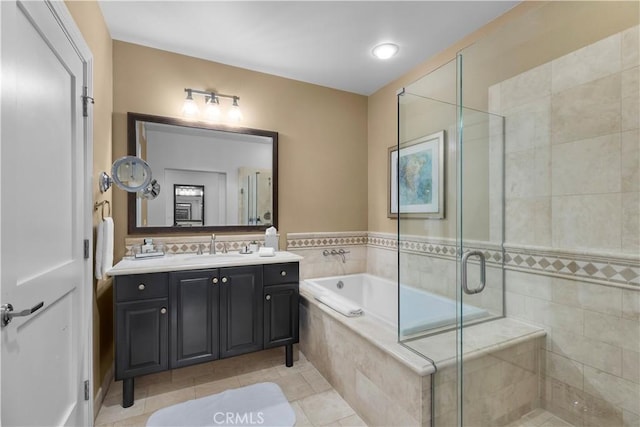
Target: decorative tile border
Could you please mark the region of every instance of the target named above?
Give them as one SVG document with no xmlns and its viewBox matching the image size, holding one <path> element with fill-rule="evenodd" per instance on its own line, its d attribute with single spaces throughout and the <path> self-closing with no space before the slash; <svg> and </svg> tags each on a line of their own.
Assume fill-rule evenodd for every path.
<svg viewBox="0 0 640 427">
<path fill-rule="evenodd" d="M 592 252 L 578 251 L 561 251 L 556 249 L 544 247 L 534 247 L 505 244 L 504 261 L 505 269 L 572 279 L 612 286 L 622 286 L 636 289 L 640 288 L 640 257 L 621 254 L 597 254 Z M 453 260 L 456 256 L 456 247 L 454 239 L 430 239 L 418 236 L 406 236 L 404 240 L 400 242 L 400 247 L 403 252 L 420 254 Z M 474 250 L 479 249 L 483 251 L 488 263 L 496 265 L 502 265 L 502 251 L 499 246 L 489 244 L 485 242 L 469 241 L 468 248 Z M 397 240 L 395 234 L 385 233 L 369 233 L 369 245 L 389 249 L 397 249 Z"/>
<path fill-rule="evenodd" d="M 403 238 L 399 244 L 400 250 L 404 253 L 412 253 L 446 259 L 455 260 L 457 253 L 457 247 L 454 239 L 437 239 L 410 235 Z M 468 249 L 477 250 L 481 250 L 488 264 L 501 265 L 502 261 L 502 248 L 498 245 L 492 244 L 485 242 L 469 241 Z M 395 235 L 388 233 L 369 233 L 368 244 L 371 246 L 387 249 L 397 249 L 398 243 Z"/>
<path fill-rule="evenodd" d="M 328 232 L 324 233 L 287 233 L 287 250 L 307 249 L 344 246 L 363 245 L 367 245 L 367 232 Z"/>
<path fill-rule="evenodd" d="M 621 285 L 636 288 L 640 287 L 640 260 L 624 256 L 605 256 L 586 253 L 575 253 L 538 248 L 529 248 L 509 246 L 505 255 L 505 269 L 576 279 L 608 285 Z"/>
<path fill-rule="evenodd" d="M 198 236 L 160 237 L 152 237 L 154 244 L 163 244 L 165 252 L 171 254 L 197 253 L 201 247 L 202 251 L 206 253 L 210 251 L 211 241 L 211 237 L 206 235 L 196 235 Z M 231 251 L 237 251 L 246 246 L 253 241 L 258 242 L 261 246 L 264 242 L 264 234 L 244 234 L 240 235 L 216 235 L 216 248 L 219 252 L 223 250 L 225 243 L 227 244 L 227 249 Z M 132 246 L 143 243 L 144 238 L 125 238 L 125 256 L 133 256 Z"/>
</svg>

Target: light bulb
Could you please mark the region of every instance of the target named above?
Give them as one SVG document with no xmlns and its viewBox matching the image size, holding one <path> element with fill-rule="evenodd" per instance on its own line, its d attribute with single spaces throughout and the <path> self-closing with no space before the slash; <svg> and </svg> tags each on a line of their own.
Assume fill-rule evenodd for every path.
<svg viewBox="0 0 640 427">
<path fill-rule="evenodd" d="M 205 109 L 205 116 L 207 120 L 213 121 L 217 120 L 220 116 L 221 112 L 217 96 L 216 98 L 215 96 L 209 98 L 206 104 Z"/>
<path fill-rule="evenodd" d="M 234 96 L 233 103 L 233 104 L 228 114 L 229 114 L 229 118 L 233 121 L 240 121 L 242 118 L 242 113 L 238 104 L 238 98 Z"/>
<path fill-rule="evenodd" d="M 199 109 L 192 97 L 192 94 L 190 90 L 187 91 L 187 96 L 183 104 L 182 111 L 183 116 L 187 118 L 196 118 L 199 113 Z"/>
</svg>

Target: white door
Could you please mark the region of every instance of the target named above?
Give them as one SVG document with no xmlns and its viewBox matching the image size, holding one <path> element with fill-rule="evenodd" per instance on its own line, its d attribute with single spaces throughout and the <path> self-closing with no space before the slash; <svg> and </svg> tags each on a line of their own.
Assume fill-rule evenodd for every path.
<svg viewBox="0 0 640 427">
<path fill-rule="evenodd" d="M 84 257 L 84 240 L 90 238 L 87 225 L 90 220 L 90 204 L 87 200 L 87 153 L 92 152 L 87 137 L 90 125 L 83 116 L 82 99 L 88 64 L 76 42 L 78 28 L 68 29 L 70 17 L 64 5 L 40 1 L 1 1 L 0 5 L 2 78 L 0 160 L 0 304 L 12 304 L 15 313 L 43 302 L 43 306 L 29 316 L 15 318 L 0 330 L 1 423 L 5 426 L 24 425 L 91 425 L 91 400 L 86 401 L 83 385 L 89 374 L 91 307 L 87 302 L 91 287 L 90 260 Z"/>
</svg>

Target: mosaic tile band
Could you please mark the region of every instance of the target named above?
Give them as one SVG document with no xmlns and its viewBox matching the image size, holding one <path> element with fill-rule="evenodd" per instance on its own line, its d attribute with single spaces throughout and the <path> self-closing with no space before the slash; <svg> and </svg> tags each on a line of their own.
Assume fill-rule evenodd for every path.
<svg viewBox="0 0 640 427">
<path fill-rule="evenodd" d="M 620 285 L 636 289 L 640 288 L 640 261 L 626 257 L 590 255 L 584 253 L 567 251 L 561 252 L 551 248 L 543 248 L 535 250 L 510 245 L 504 252 L 504 269 L 523 271 L 535 274 L 549 275 L 607 285 Z M 394 250 L 398 249 L 398 240 L 394 234 L 386 233 L 364 233 L 347 237 L 328 233 L 315 233 L 313 238 L 298 239 L 296 234 L 288 234 L 288 249 L 308 248 L 359 244 Z M 416 236 L 407 236 L 400 244 L 400 248 L 404 252 L 455 260 L 457 251 L 454 239 L 432 239 Z M 470 242 L 469 248 L 482 250 L 489 264 L 501 265 L 503 256 L 500 247 L 480 242 Z"/>
</svg>

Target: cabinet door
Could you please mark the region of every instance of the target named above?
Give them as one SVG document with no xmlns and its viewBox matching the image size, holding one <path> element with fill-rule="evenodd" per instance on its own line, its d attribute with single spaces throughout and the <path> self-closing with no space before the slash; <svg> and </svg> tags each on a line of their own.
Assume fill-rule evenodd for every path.
<svg viewBox="0 0 640 427">
<path fill-rule="evenodd" d="M 118 349 L 116 353 L 116 380 L 166 370 L 168 366 L 168 302 L 165 298 L 116 304 L 116 341 Z"/>
<path fill-rule="evenodd" d="M 267 348 L 296 343 L 299 339 L 298 305 L 299 295 L 298 283 L 290 284 L 265 286 L 264 291 L 264 347 Z"/>
<path fill-rule="evenodd" d="M 247 267 L 235 267 L 221 268 L 219 273 L 220 279 L 220 358 L 228 357 L 259 350 L 263 348 L 263 302 L 262 266 L 249 266 Z"/>
<path fill-rule="evenodd" d="M 177 272 L 170 274 L 170 310 L 171 316 L 170 368 L 176 368 L 218 359 L 219 355 L 218 333 L 219 325 L 219 282 L 217 269 Z"/>
</svg>

